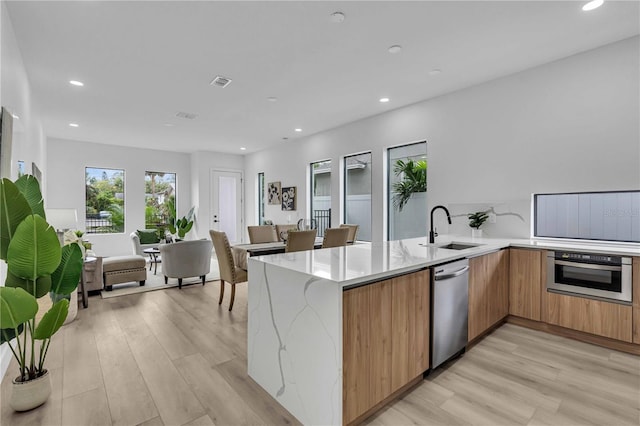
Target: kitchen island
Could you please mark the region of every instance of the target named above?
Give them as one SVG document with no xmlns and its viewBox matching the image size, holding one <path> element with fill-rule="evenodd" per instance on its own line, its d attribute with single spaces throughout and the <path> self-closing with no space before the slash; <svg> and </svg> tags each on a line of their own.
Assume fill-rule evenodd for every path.
<svg viewBox="0 0 640 426">
<path fill-rule="evenodd" d="M 429 368 L 429 267 L 463 258 L 472 258 L 513 246 L 539 249 L 553 247 L 553 242 L 485 239 L 472 240 L 477 246 L 461 250 L 444 249 L 442 241 L 435 245 L 427 245 L 425 238 L 413 239 L 259 257 L 249 259 L 248 314 L 248 374 L 278 402 L 304 424 L 341 424 L 359 420 L 372 409 L 420 380 L 423 372 Z M 628 247 L 613 246 L 608 249 L 613 253 L 639 255 L 637 246 Z M 386 326 L 396 323 L 400 324 L 399 333 Z M 374 383 L 368 381 L 371 373 L 380 375 Z M 593 250 L 603 251 L 601 246 L 589 246 Z M 380 346 L 377 351 L 369 350 L 376 345 Z"/>
</svg>

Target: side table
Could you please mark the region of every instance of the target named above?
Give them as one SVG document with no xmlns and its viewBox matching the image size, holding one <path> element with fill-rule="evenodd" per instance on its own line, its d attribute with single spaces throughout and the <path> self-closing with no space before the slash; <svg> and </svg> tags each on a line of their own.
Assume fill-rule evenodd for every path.
<svg viewBox="0 0 640 426">
<path fill-rule="evenodd" d="M 157 264 L 161 262 L 160 254 L 160 250 L 157 248 L 148 248 L 143 250 L 143 253 L 148 254 L 150 259 L 150 265 L 149 270 L 150 272 L 153 265 L 154 267 L 154 275 L 156 275 L 157 271 Z"/>
<path fill-rule="evenodd" d="M 82 295 L 83 308 L 87 309 L 88 305 L 88 284 L 94 280 L 88 281 L 88 275 L 94 275 L 94 273 L 98 268 L 98 260 L 101 265 L 102 258 L 93 257 L 89 256 L 84 259 L 83 268 L 79 285 L 79 291 Z"/>
</svg>

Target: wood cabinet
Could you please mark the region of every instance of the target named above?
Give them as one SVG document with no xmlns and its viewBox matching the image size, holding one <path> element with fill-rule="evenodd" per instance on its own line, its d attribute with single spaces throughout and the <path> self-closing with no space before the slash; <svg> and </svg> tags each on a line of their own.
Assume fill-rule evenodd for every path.
<svg viewBox="0 0 640 426">
<path fill-rule="evenodd" d="M 470 270 L 469 275 L 469 300 L 468 323 L 468 342 L 480 335 L 507 316 L 509 312 L 509 250 L 500 250 L 500 251 L 469 259 Z"/>
<path fill-rule="evenodd" d="M 633 324 L 633 343 L 640 344 L 640 257 L 634 257 L 632 266 L 633 282 L 632 294 L 633 296 L 633 310 L 632 314 Z"/>
<path fill-rule="evenodd" d="M 628 342 L 632 342 L 632 307 L 630 306 L 579 297 L 547 292 L 545 296 L 547 305 L 547 322 L 559 326 L 592 334 Z"/>
<path fill-rule="evenodd" d="M 509 314 L 537 321 L 541 321 L 541 290 L 546 287 L 543 282 L 544 276 L 546 256 L 546 252 L 542 250 L 537 250 L 510 248 L 509 270 L 510 281 L 509 288 Z"/>
<path fill-rule="evenodd" d="M 399 389 L 420 375 L 429 368 L 430 297 L 429 271 L 425 270 L 345 291 L 343 295 L 343 423 L 348 424 L 362 415 Z"/>
</svg>

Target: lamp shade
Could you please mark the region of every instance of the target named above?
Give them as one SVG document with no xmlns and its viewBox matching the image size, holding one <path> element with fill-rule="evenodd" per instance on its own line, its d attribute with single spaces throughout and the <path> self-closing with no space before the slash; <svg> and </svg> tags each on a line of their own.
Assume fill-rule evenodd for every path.
<svg viewBox="0 0 640 426">
<path fill-rule="evenodd" d="M 47 221 L 51 225 L 58 230 L 77 229 L 77 210 L 72 208 L 54 208 L 50 209 L 46 209 Z"/>
</svg>

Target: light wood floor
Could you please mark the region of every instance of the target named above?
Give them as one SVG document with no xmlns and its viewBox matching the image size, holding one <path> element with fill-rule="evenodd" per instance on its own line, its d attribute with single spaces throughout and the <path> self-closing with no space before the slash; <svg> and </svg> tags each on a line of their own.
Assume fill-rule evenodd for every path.
<svg viewBox="0 0 640 426">
<path fill-rule="evenodd" d="M 216 281 L 203 287 L 198 285 L 107 299 L 91 296 L 88 310 L 79 309 L 78 318 L 55 336 L 47 364 L 52 373 L 53 394 L 44 406 L 26 413 L 14 413 L 8 406 L 11 377 L 16 375 L 14 362 L 1 386 L 1 425 L 175 425 L 298 424 L 296 420 L 246 375 L 246 285 L 239 285 L 233 312 L 227 313 L 228 295 L 220 309 L 217 304 L 219 285 Z M 429 424 L 536 425 L 607 425 L 640 424 L 640 358 L 506 324 L 474 347 L 460 359 L 431 375 L 410 393 L 368 420 L 371 425 Z"/>
</svg>

